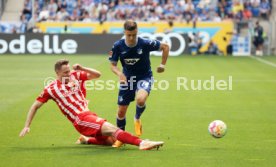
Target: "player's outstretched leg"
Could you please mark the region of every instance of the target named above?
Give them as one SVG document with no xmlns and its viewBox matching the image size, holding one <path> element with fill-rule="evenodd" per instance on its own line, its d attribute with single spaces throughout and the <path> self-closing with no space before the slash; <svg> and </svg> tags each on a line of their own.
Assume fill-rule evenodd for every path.
<svg viewBox="0 0 276 167">
<path fill-rule="evenodd" d="M 112 146 L 112 147 L 117 148 L 119 148 L 123 146 L 124 144 L 124 143 L 118 140 L 116 140 Z"/>
<path fill-rule="evenodd" d="M 126 119 L 125 116 L 128 106 L 129 105 L 119 105 L 117 119 L 116 118 L 117 127 L 121 129 L 121 130 L 125 130 L 126 123 Z M 112 145 L 112 147 L 118 148 L 122 146 L 123 146 L 124 142 L 123 144 L 122 142 L 118 140 Z"/>
<path fill-rule="evenodd" d="M 123 143 L 139 146 L 139 149 L 142 150 L 149 150 L 154 148 L 158 148 L 164 144 L 164 142 L 162 141 L 157 141 L 143 140 L 138 137 L 134 136 L 131 134 L 118 128 L 115 126 L 107 122 L 106 121 L 103 125 L 101 130 L 102 134 L 102 135 L 106 135 L 108 136 L 112 135 L 115 138 Z"/>
<path fill-rule="evenodd" d="M 126 120 L 125 116 L 123 119 L 120 119 L 118 116 L 117 118 L 117 127 L 118 127 L 123 130 L 125 130 Z M 112 146 L 113 147 L 118 148 L 124 145 L 124 143 L 118 140 L 116 140 Z"/>
<path fill-rule="evenodd" d="M 144 140 L 140 143 L 139 148 L 141 150 L 150 150 L 156 148 L 157 148 L 158 151 L 159 147 L 163 146 L 164 142 L 162 141 L 154 141 Z"/>
<path fill-rule="evenodd" d="M 123 142 L 124 143 L 139 146 L 139 149 L 142 150 L 150 150 L 155 148 L 159 149 L 159 147 L 163 146 L 164 142 L 162 141 L 157 141 L 143 140 L 138 137 L 134 136 L 127 132 L 119 129 L 113 134 L 116 139 Z"/>
<path fill-rule="evenodd" d="M 76 144 L 86 144 L 99 145 L 112 146 L 110 145 L 114 144 L 115 140 L 116 139 L 111 136 L 101 136 L 93 137 L 89 137 L 82 135 L 81 135 L 76 142 Z"/>
</svg>

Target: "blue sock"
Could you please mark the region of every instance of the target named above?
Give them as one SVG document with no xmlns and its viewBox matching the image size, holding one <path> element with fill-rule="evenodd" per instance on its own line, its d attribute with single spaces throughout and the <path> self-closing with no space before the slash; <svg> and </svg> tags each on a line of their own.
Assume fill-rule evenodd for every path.
<svg viewBox="0 0 276 167">
<path fill-rule="evenodd" d="M 126 120 L 126 118 L 120 119 L 117 117 L 117 128 L 118 126 L 121 130 L 125 130 Z"/>
<path fill-rule="evenodd" d="M 135 117 L 136 119 L 140 119 L 140 118 L 146 107 L 146 105 L 142 106 L 140 106 L 136 105 L 136 112 Z"/>
</svg>

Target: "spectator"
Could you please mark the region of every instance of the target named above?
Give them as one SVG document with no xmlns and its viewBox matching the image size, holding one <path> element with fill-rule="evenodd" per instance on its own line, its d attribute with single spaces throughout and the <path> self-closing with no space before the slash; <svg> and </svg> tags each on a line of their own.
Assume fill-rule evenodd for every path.
<svg viewBox="0 0 276 167">
<path fill-rule="evenodd" d="M 268 16 L 270 12 L 270 5 L 268 1 L 266 0 L 262 0 L 260 4 L 260 14 L 264 19 L 268 19 Z"/>
<path fill-rule="evenodd" d="M 57 3 L 58 7 L 57 12 L 61 11 L 62 8 L 66 8 L 65 9 L 67 8 L 67 4 L 66 1 L 58 0 L 58 5 Z"/>
<path fill-rule="evenodd" d="M 72 21 L 79 21 L 80 19 L 80 15 L 81 17 L 80 13 L 81 14 L 79 10 L 78 9 L 74 9 L 72 14 L 69 16 L 69 20 Z"/>
<path fill-rule="evenodd" d="M 26 15 L 21 15 L 20 21 L 21 21 L 20 27 L 19 30 L 20 28 L 19 32 L 21 33 L 23 33 L 27 32 L 27 26 L 28 22 L 25 16 Z"/>
<path fill-rule="evenodd" d="M 107 20 L 107 10 L 103 8 L 100 10 L 99 17 L 99 19 L 97 19 L 101 22 L 103 22 Z"/>
<path fill-rule="evenodd" d="M 223 7 L 222 3 L 219 3 L 218 10 L 217 12 L 219 16 L 223 21 L 224 19 L 227 15 L 227 10 L 226 12 L 224 5 Z"/>
<path fill-rule="evenodd" d="M 202 38 L 200 36 L 200 32 L 196 32 L 198 33 L 193 33 L 193 34 L 189 36 L 189 41 L 190 39 L 189 48 L 190 52 L 192 55 L 196 55 L 196 54 L 200 53 L 200 51 L 202 44 Z"/>
<path fill-rule="evenodd" d="M 168 26 L 169 26 L 165 31 L 165 33 L 168 33 L 173 32 L 173 26 L 174 24 L 172 20 L 168 22 Z"/>
<path fill-rule="evenodd" d="M 250 2 L 252 6 L 252 7 L 257 8 L 261 5 L 260 4 L 261 0 L 250 0 Z"/>
<path fill-rule="evenodd" d="M 36 0 L 38 10 L 41 11 L 43 8 L 45 0 Z"/>
<path fill-rule="evenodd" d="M 26 19 L 29 20 L 30 20 L 32 13 L 32 5 L 31 0 L 25 0 L 24 3 L 24 7 L 22 11 L 22 14 L 25 15 Z"/>
<path fill-rule="evenodd" d="M 66 10 L 65 6 L 61 6 L 61 8 L 59 12 L 57 13 L 56 17 L 56 21 L 64 21 L 68 20 L 69 15 L 67 11 Z"/>
<path fill-rule="evenodd" d="M 233 11 L 232 9 L 234 17 L 234 18 L 238 20 L 241 20 L 243 15 L 242 14 L 242 13 L 244 9 L 244 7 L 242 3 L 240 2 L 238 1 L 240 0 L 236 0 L 235 2 L 234 0 Z"/>
<path fill-rule="evenodd" d="M 55 8 L 50 8 L 49 13 L 48 21 L 49 20 L 55 21 L 53 20 L 55 20 L 57 16 L 55 15 L 57 14 L 55 10 Z"/>
<path fill-rule="evenodd" d="M 48 20 L 50 11 L 45 7 L 43 9 L 39 14 L 39 19 L 38 17 L 39 21 L 44 21 Z"/>
<path fill-rule="evenodd" d="M 221 22 L 221 20 L 222 22 L 221 17 L 219 17 L 218 13 L 215 13 L 215 15 L 212 20 L 214 22 Z"/>
<path fill-rule="evenodd" d="M 210 17 L 208 12 L 206 11 L 208 10 L 203 10 L 201 14 L 200 14 L 198 19 L 200 20 L 198 21 L 210 21 Z"/>
<path fill-rule="evenodd" d="M 51 12 L 55 12 L 56 13 L 58 9 L 58 6 L 56 2 L 54 1 L 56 0 L 50 0 L 49 4 L 48 5 L 48 10 Z"/>
<path fill-rule="evenodd" d="M 263 54 L 263 45 L 264 41 L 263 36 L 264 33 L 263 28 L 259 23 L 257 20 L 256 25 L 256 27 L 254 29 L 254 38 L 253 43 L 256 49 L 256 55 L 258 56 L 262 56 Z"/>
<path fill-rule="evenodd" d="M 219 54 L 218 46 L 212 41 L 210 41 L 207 52 L 205 53 L 215 55 Z"/>
<path fill-rule="evenodd" d="M 228 43 L 227 40 L 227 38 L 225 37 L 223 37 L 223 40 L 226 44 L 227 42 L 226 47 L 226 54 L 228 55 L 232 55 L 233 51 L 233 47 L 232 42 Z"/>
<path fill-rule="evenodd" d="M 192 0 L 187 0 L 187 2 L 184 6 L 185 11 L 184 12 L 185 19 L 187 22 L 188 24 L 192 19 L 192 18 L 194 11 L 195 8 L 192 2 L 190 1 Z"/>
<path fill-rule="evenodd" d="M 66 0 L 66 5 L 67 3 L 66 10 L 69 14 L 70 16 L 72 14 L 74 10 L 77 6 L 77 4 L 76 0 Z"/>
<path fill-rule="evenodd" d="M 90 17 L 88 12 L 86 10 L 84 13 L 82 22 L 91 22 L 92 21 Z"/>
<path fill-rule="evenodd" d="M 247 6 L 243 12 L 243 18 L 244 20 L 248 20 L 252 18 L 252 12 L 251 11 Z"/>
</svg>

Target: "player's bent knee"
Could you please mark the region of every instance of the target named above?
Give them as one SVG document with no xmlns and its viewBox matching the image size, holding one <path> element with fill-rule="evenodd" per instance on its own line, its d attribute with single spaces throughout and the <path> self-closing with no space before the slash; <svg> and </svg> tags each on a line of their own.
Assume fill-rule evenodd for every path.
<svg viewBox="0 0 276 167">
<path fill-rule="evenodd" d="M 105 122 L 102 126 L 101 131 L 102 135 L 107 136 L 112 136 L 112 134 L 116 132 L 118 129 L 118 127 L 117 127 L 112 124 L 108 122 Z"/>
<path fill-rule="evenodd" d="M 142 106 L 144 106 L 146 102 L 148 96 L 148 92 L 146 90 L 140 89 L 142 90 L 139 90 L 137 94 L 136 101 L 137 105 Z"/>
<path fill-rule="evenodd" d="M 144 98 L 137 98 L 136 103 L 137 101 L 137 105 L 142 106 L 144 106 L 146 101 L 146 99 Z"/>
</svg>

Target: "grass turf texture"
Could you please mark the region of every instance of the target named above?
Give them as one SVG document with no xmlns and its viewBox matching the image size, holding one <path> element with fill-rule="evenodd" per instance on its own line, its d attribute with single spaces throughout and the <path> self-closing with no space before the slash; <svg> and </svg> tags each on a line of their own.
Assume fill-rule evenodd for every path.
<svg viewBox="0 0 276 167">
<path fill-rule="evenodd" d="M 70 123 L 60 112 L 54 102 L 50 101 L 39 110 L 33 122 L 30 133 L 23 138 L 18 137 L 19 132 L 23 128 L 25 119 L 30 106 L 43 88 L 43 80 L 50 76 L 54 77 L 53 65 L 59 58 L 68 58 L 72 64 L 79 63 L 85 66 L 96 68 L 102 72 L 102 80 L 117 79 L 110 69 L 106 56 L 1 56 L 0 58 L 0 133 L 1 137 L 0 144 L 0 166 L 29 166 L 40 167 L 56 166 L 60 167 L 67 166 L 137 166 L 141 167 L 154 166 L 202 166 L 206 167 L 221 166 L 225 167 L 242 166 L 246 167 L 275 166 L 276 160 L 276 81 L 276 68 L 247 57 L 209 57 L 202 56 L 194 57 L 186 56 L 169 58 L 165 74 L 154 74 L 156 80 L 165 79 L 171 83 L 168 91 L 152 91 L 147 103 L 147 108 L 142 118 L 144 130 L 143 138 L 165 141 L 165 145 L 158 151 L 140 151 L 134 146 L 128 146 L 118 149 L 114 149 L 110 147 L 74 144 L 79 135 Z M 227 80 L 228 76 L 233 76 L 233 91 L 208 91 L 176 90 L 176 77 L 183 76 L 189 79 L 210 79 L 211 75 L 215 76 L 216 80 L 221 79 Z M 117 94 L 118 90 L 106 91 L 88 91 L 89 107 L 100 116 L 115 124 Z M 216 119 L 224 120 L 228 127 L 228 132 L 224 138 L 216 139 L 209 135 L 207 129 L 209 123 Z M 133 133 L 133 119 L 135 106 L 132 102 L 127 114 L 127 130 Z M 151 57 L 153 71 L 160 64 L 160 57 Z M 269 61 L 276 62 L 276 57 L 268 57 Z"/>
</svg>

